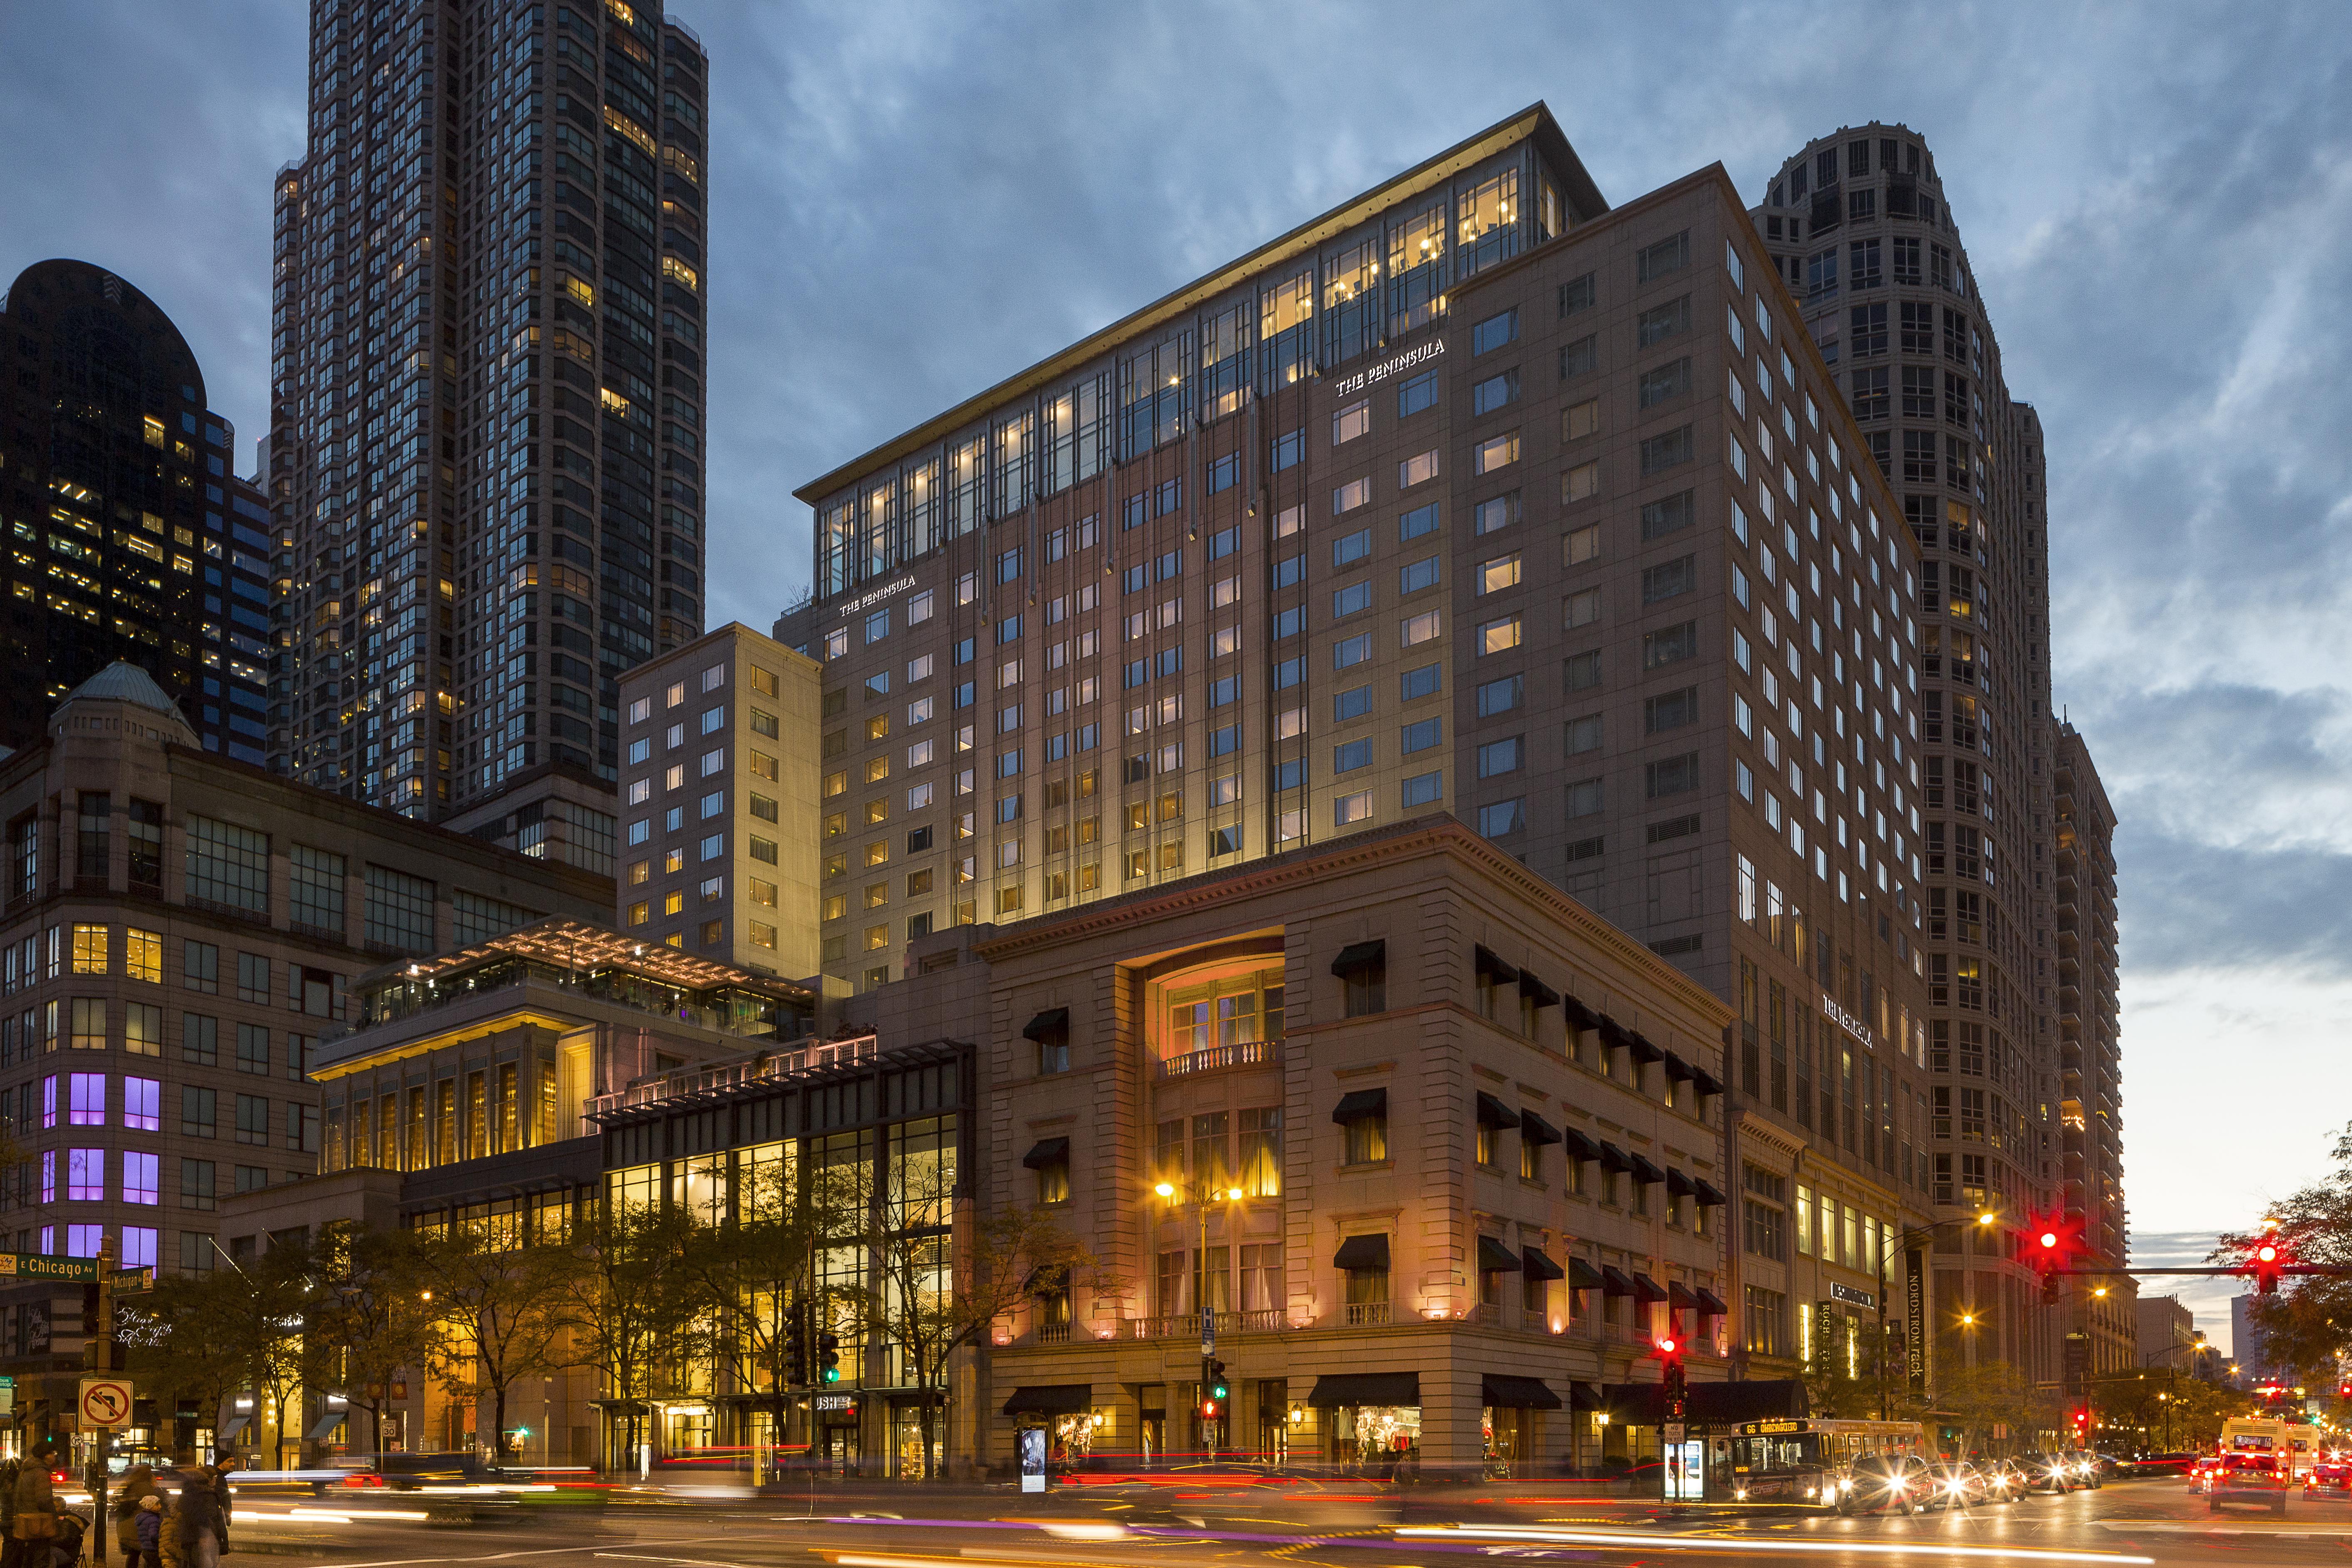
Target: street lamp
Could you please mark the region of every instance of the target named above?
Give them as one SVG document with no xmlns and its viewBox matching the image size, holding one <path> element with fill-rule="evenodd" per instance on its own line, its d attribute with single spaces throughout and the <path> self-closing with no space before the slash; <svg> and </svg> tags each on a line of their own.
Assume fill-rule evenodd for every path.
<svg viewBox="0 0 2352 1568">
<path fill-rule="evenodd" d="M 1245 1194 L 1241 1187 L 1211 1188 L 1197 1201 L 1199 1242 L 1195 1254 L 1195 1276 L 1202 1330 L 1202 1350 L 1204 1380 L 1209 1373 L 1208 1361 L 1213 1352 L 1213 1310 L 1207 1298 L 1207 1277 L 1205 1266 L 1207 1215 L 1210 1202 L 1220 1198 L 1229 1205 L 1240 1201 Z M 1177 1199 L 1178 1188 L 1171 1182 L 1160 1181 L 1152 1189 L 1159 1197 L 1172 1204 Z M 1213 1458 L 1213 1438 L 1210 1440 Z"/>
</svg>

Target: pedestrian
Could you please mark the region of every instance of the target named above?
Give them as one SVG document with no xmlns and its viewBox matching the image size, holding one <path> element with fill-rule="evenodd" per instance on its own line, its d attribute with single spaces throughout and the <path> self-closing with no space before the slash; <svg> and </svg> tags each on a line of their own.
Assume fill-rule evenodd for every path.
<svg viewBox="0 0 2352 1568">
<path fill-rule="evenodd" d="M 131 1467 L 114 1498 L 117 1541 L 123 1553 L 123 1568 L 158 1568 L 153 1559 L 144 1555 L 139 1538 L 139 1521 L 146 1498 L 160 1496 L 161 1489 L 154 1480 L 152 1468 L 145 1463 Z"/>
<path fill-rule="evenodd" d="M 218 1498 L 225 1486 L 216 1468 L 207 1466 L 197 1468 L 181 1489 L 175 1534 L 184 1568 L 217 1568 L 226 1531 Z"/>
<path fill-rule="evenodd" d="M 47 1568 L 47 1546 L 58 1535 L 58 1509 L 48 1468 L 59 1453 L 56 1444 L 45 1441 L 35 1448 L 30 1462 L 21 1465 L 12 1493 L 16 1508 L 9 1532 L 10 1542 L 16 1553 L 16 1563 Z"/>
<path fill-rule="evenodd" d="M 16 1510 L 15 1489 L 22 1462 L 14 1455 L 0 1460 L 0 1568 L 16 1568 L 23 1550 L 14 1537 L 13 1528 Z"/>
<path fill-rule="evenodd" d="M 163 1498 L 159 1489 L 139 1498 L 136 1513 L 133 1521 L 136 1550 L 126 1549 L 125 1568 L 161 1568 L 161 1543 L 163 1519 Z"/>
</svg>

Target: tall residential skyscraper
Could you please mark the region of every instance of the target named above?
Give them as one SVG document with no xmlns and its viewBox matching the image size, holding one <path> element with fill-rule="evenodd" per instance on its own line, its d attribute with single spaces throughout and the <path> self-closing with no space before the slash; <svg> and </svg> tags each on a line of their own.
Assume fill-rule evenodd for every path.
<svg viewBox="0 0 2352 1568">
<path fill-rule="evenodd" d="M 2060 721 L 2056 736 L 2054 874 L 2062 1168 L 2066 1206 L 2084 1218 L 2086 1242 L 2102 1258 L 2119 1266 L 2126 1257 L 2129 1231 L 2123 1181 L 2116 882 L 2113 841 L 2117 819 L 2085 741 L 2071 723 Z"/>
<path fill-rule="evenodd" d="M 1740 1184 L 1731 1352 L 1759 1376 L 1870 1353 L 1885 1260 L 1899 1286 L 1906 1221 L 1925 1202 L 1926 978 L 1916 704 L 1917 548 L 1727 177 L 1710 167 L 1612 210 L 1540 104 L 1366 192 L 801 489 L 818 516 L 815 598 L 776 633 L 824 663 L 820 888 L 824 971 L 865 991 L 904 978 L 907 946 L 940 927 L 1058 912 L 1434 812 L 1451 812 L 1736 1005 L 1725 1168 Z"/>
<path fill-rule="evenodd" d="M 1936 1245 L 1936 1301 L 1948 1344 L 2055 1376 L 2054 1340 L 2027 1331 L 2038 1289 L 2004 1227 L 1966 1223 L 1989 1211 L 2019 1225 L 2061 1203 L 2060 1048 L 2053 994 L 2064 949 L 2058 941 L 2044 463 L 2038 416 L 2009 395 L 1999 347 L 1931 151 L 1906 126 L 1872 123 L 1816 139 L 1780 166 L 1753 217 L 1891 488 L 1918 547 L 1919 700 L 1935 1139 L 1932 1195 L 1942 1227 Z"/>
<path fill-rule="evenodd" d="M 0 386 L 0 508 L 8 533 L 0 608 L 0 746 L 21 749 L 42 741 L 50 711 L 75 688 L 117 659 L 143 668 L 175 703 L 204 749 L 257 765 L 264 760 L 265 672 L 271 612 L 269 521 L 258 489 L 233 473 L 235 430 L 207 406 L 203 373 L 177 328 L 152 300 L 120 277 L 81 261 L 53 259 L 28 267 L 0 299 L 0 339 L 11 374 Z"/>
<path fill-rule="evenodd" d="M 520 7 L 475 0 L 313 0 L 308 154 L 277 176 L 276 298 L 269 488 L 279 533 L 282 611 L 273 679 L 272 760 L 301 782 L 550 853 L 592 855 L 610 832 L 620 672 L 700 635 L 702 608 L 703 141 L 707 61 L 694 34 L 650 4 L 580 0 Z"/>
</svg>

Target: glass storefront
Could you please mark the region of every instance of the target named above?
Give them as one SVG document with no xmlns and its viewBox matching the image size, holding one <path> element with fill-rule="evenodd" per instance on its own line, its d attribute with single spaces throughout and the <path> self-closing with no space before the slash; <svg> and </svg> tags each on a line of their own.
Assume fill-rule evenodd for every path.
<svg viewBox="0 0 2352 1568">
<path fill-rule="evenodd" d="M 1329 1461 L 1356 1473 L 1388 1475 L 1401 1465 L 1417 1465 L 1421 1426 L 1420 1405 L 1372 1406 L 1334 1406 L 1328 1429 Z"/>
<path fill-rule="evenodd" d="M 945 1473 L 944 1447 L 946 1415 L 944 1409 L 934 1409 L 929 1447 L 931 1463 L 928 1471 L 925 1465 L 923 1424 L 925 1407 L 921 1401 L 895 1402 L 891 1406 L 890 1475 L 900 1479 L 919 1479 Z"/>
</svg>

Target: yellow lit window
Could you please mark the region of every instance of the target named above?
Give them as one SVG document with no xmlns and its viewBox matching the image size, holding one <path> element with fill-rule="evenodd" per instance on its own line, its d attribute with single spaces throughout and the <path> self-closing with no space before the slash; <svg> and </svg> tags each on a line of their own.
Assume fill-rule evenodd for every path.
<svg viewBox="0 0 2352 1568">
<path fill-rule="evenodd" d="M 822 918 L 825 921 L 838 920 L 845 916 L 847 907 L 845 895 L 830 895 L 823 900 Z"/>
<path fill-rule="evenodd" d="M 827 856 L 824 860 L 823 874 L 827 880 L 845 876 L 847 868 L 847 858 L 845 852 Z"/>
<path fill-rule="evenodd" d="M 1482 595 L 1497 592 L 1517 585 L 1520 580 L 1520 556 L 1515 554 L 1493 559 L 1482 563 L 1478 569 L 1478 593 Z"/>
<path fill-rule="evenodd" d="M 953 880 L 957 886 L 971 884 L 975 879 L 976 858 L 972 857 L 963 857 L 955 863 Z"/>
<path fill-rule="evenodd" d="M 889 945 L 888 927 L 887 923 L 866 927 L 864 931 L 864 946 L 866 951 L 875 951 L 884 949 Z"/>
<path fill-rule="evenodd" d="M 165 447 L 165 426 L 160 419 L 151 416 L 143 418 L 145 444 L 159 449 Z"/>
<path fill-rule="evenodd" d="M 72 930 L 72 973 L 79 974 L 101 974 L 107 973 L 109 952 L 109 928 L 102 924 L 76 923 Z"/>
<path fill-rule="evenodd" d="M 675 874 L 684 868 L 684 852 L 682 848 L 673 848 L 666 851 L 664 860 L 664 874 Z"/>
<path fill-rule="evenodd" d="M 636 900 L 627 906 L 627 924 L 634 927 L 646 923 L 649 917 L 649 906 L 646 900 Z"/>
<path fill-rule="evenodd" d="M 1045 895 L 1050 901 L 1068 897 L 1068 875 L 1062 872 L 1047 873 L 1045 883 Z"/>
<path fill-rule="evenodd" d="M 965 901 L 954 905 L 954 923 L 960 925 L 971 925 L 976 922 L 976 904 L 971 901 Z"/>
<path fill-rule="evenodd" d="M 868 884 L 864 890 L 864 907 L 868 910 L 886 907 L 889 898 L 887 883 Z"/>
<path fill-rule="evenodd" d="M 662 903 L 664 915 L 674 915 L 681 911 L 683 900 L 682 892 L 673 891 L 665 895 Z"/>
<path fill-rule="evenodd" d="M 1099 868 L 1097 863 L 1088 863 L 1079 866 L 1077 879 L 1078 889 L 1081 892 L 1095 889 L 1099 886 Z"/>
<path fill-rule="evenodd" d="M 748 880 L 750 900 L 763 907 L 775 908 L 778 902 L 776 884 L 754 878 Z"/>
<path fill-rule="evenodd" d="M 1099 818 L 1095 816 L 1080 819 L 1076 824 L 1076 842 L 1081 845 L 1094 844 L 1098 838 Z"/>
<path fill-rule="evenodd" d="M 667 935 L 663 940 L 663 944 L 675 949 L 681 949 L 683 945 L 683 933 L 675 931 Z"/>
<path fill-rule="evenodd" d="M 866 803 L 865 810 L 865 821 L 869 826 L 885 822 L 888 819 L 889 808 L 887 797 L 878 797 Z"/>
<path fill-rule="evenodd" d="M 748 752 L 751 773 L 756 776 L 770 782 L 776 782 L 779 777 L 777 760 L 773 757 L 752 750 Z"/>
<path fill-rule="evenodd" d="M 887 864 L 889 858 L 889 848 L 887 840 L 871 842 L 865 847 L 864 862 L 868 868 Z"/>
<path fill-rule="evenodd" d="M 1126 806 L 1127 826 L 1129 830 L 1142 830 L 1148 828 L 1150 822 L 1150 806 L 1148 802 L 1135 802 Z"/>
<path fill-rule="evenodd" d="M 933 872 L 929 868 L 908 872 L 905 879 L 905 893 L 909 898 L 919 897 L 930 893 L 933 884 Z"/>
<path fill-rule="evenodd" d="M 864 768 L 865 783 L 871 784 L 886 781 L 889 776 L 890 765 L 888 756 L 883 755 L 867 760 Z"/>
<path fill-rule="evenodd" d="M 648 880 L 650 873 L 650 861 L 639 860 L 630 864 L 627 872 L 627 880 L 630 885 L 641 885 Z"/>
<path fill-rule="evenodd" d="M 887 714 L 874 717 L 868 720 L 866 726 L 866 737 L 869 742 L 887 739 L 890 732 L 890 721 Z"/>
<path fill-rule="evenodd" d="M 846 813 L 827 813 L 824 817 L 822 826 L 823 836 L 827 839 L 845 836 L 847 822 Z"/>
<path fill-rule="evenodd" d="M 1159 868 L 1163 871 L 1181 869 L 1183 864 L 1183 846 L 1181 841 L 1160 845 L 1159 852 Z"/>
<path fill-rule="evenodd" d="M 1149 870 L 1149 851 L 1136 850 L 1126 855 L 1126 877 L 1129 879 L 1140 879 L 1146 876 Z"/>
<path fill-rule="evenodd" d="M 1171 793 L 1160 795 L 1157 805 L 1158 820 L 1163 823 L 1181 820 L 1183 815 L 1183 795 L 1180 793 Z"/>
<path fill-rule="evenodd" d="M 774 673 L 754 665 L 751 667 L 752 689 L 759 694 L 773 698 L 779 694 L 779 679 Z"/>
<path fill-rule="evenodd" d="M 127 930 L 126 971 L 131 979 L 161 984 L 162 976 L 162 939 L 159 933 L 131 928 Z"/>
<path fill-rule="evenodd" d="M 1023 889 L 1018 885 L 998 889 L 996 898 L 996 910 L 999 915 L 1019 912 L 1023 906 Z"/>
<path fill-rule="evenodd" d="M 847 793 L 847 775 L 845 772 L 835 772 L 824 775 L 823 793 L 827 799 Z"/>
<path fill-rule="evenodd" d="M 694 269 L 681 259 L 674 256 L 665 256 L 664 260 L 664 271 L 667 278 L 682 283 L 690 289 L 698 290 L 698 277 Z M 681 161 L 690 166 L 692 160 L 680 154 L 673 162 Z M 677 153 L 677 149 L 669 149 L 670 153 Z M 690 172 L 688 177 L 694 177 Z"/>
<path fill-rule="evenodd" d="M 1521 641 L 1519 617 L 1512 616 L 1485 624 L 1478 628 L 1478 651 L 1481 656 L 1497 653 L 1517 647 Z"/>
<path fill-rule="evenodd" d="M 773 951 L 777 945 L 776 927 L 751 921 L 748 924 L 751 942 L 755 946 Z"/>
</svg>

